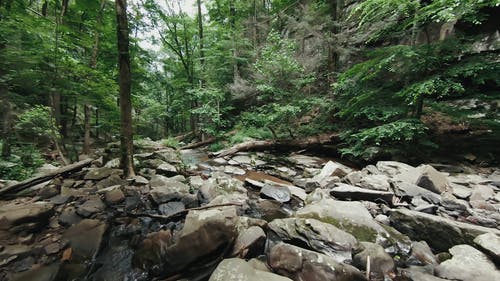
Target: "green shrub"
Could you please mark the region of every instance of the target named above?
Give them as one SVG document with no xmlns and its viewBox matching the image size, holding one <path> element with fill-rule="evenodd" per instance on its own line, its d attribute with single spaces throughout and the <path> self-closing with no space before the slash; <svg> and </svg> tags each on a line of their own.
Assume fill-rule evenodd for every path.
<svg viewBox="0 0 500 281">
<path fill-rule="evenodd" d="M 28 178 L 33 175 L 36 169 L 43 165 L 44 161 L 41 154 L 37 148 L 33 145 L 27 145 L 19 147 L 12 147 L 12 156 L 6 159 L 0 160 L 0 178 L 10 180 L 16 180 L 20 181 Z"/>
</svg>

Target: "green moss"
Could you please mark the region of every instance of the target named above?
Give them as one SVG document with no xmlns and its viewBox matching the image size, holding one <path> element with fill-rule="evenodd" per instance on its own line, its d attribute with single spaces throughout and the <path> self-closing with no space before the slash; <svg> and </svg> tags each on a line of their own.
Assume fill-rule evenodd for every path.
<svg viewBox="0 0 500 281">
<path fill-rule="evenodd" d="M 312 214 L 306 217 L 312 218 L 335 226 L 340 229 L 345 231 L 351 234 L 360 241 L 375 242 L 378 234 L 378 232 L 370 227 L 354 224 L 350 222 L 346 219 L 340 220 L 330 217 L 325 217 L 321 218 L 314 214 Z"/>
</svg>

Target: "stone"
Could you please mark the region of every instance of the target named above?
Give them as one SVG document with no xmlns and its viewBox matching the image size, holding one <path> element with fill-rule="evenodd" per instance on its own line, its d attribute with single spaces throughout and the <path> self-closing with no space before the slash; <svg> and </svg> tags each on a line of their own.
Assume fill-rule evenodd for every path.
<svg viewBox="0 0 500 281">
<path fill-rule="evenodd" d="M 491 186 L 483 185 L 475 185 L 473 186 L 472 187 L 472 191 L 471 195 L 469 199 L 470 201 L 481 200 L 488 200 L 494 197 L 495 193 L 493 188 Z"/>
<path fill-rule="evenodd" d="M 8 230 L 15 226 L 22 225 L 27 227 L 24 230 L 31 231 L 48 224 L 50 218 L 54 212 L 54 204 L 44 202 L 26 203 L 11 201 L 12 202 L 0 205 L 0 230 Z"/>
<path fill-rule="evenodd" d="M 65 226 L 71 226 L 71 225 L 79 223 L 82 219 L 81 217 L 77 215 L 76 210 L 74 207 L 67 207 L 61 214 L 59 217 L 59 223 Z"/>
<path fill-rule="evenodd" d="M 245 175 L 246 173 L 246 171 L 240 168 L 232 166 L 225 166 L 224 169 L 224 173 L 230 174 L 241 175 Z"/>
<path fill-rule="evenodd" d="M 447 279 L 443 279 L 435 276 L 431 274 L 418 270 L 413 267 L 409 268 L 405 268 L 400 270 L 400 274 L 403 278 L 407 278 L 403 280 L 414 281 L 447 281 Z"/>
<path fill-rule="evenodd" d="M 79 261 L 87 261 L 93 259 L 97 254 L 102 243 L 104 234 L 107 228 L 105 223 L 98 220 L 89 219 L 85 219 L 77 224 L 72 226 L 63 233 L 63 238 L 69 241 L 69 245 L 72 250 L 72 260 L 76 262 Z"/>
<path fill-rule="evenodd" d="M 347 175 L 349 173 L 353 171 L 352 169 L 342 164 L 330 161 L 328 161 L 323 167 L 318 175 L 314 176 L 313 180 L 319 183 L 321 183 L 327 179 L 329 177 L 335 176 L 338 177 L 343 177 Z"/>
<path fill-rule="evenodd" d="M 167 176 L 173 176 L 178 174 L 177 168 L 173 165 L 168 163 L 164 163 L 156 167 L 157 174 L 159 174 Z"/>
<path fill-rule="evenodd" d="M 296 217 L 307 218 L 313 218 L 333 225 L 351 234 L 359 240 L 374 242 L 379 234 L 386 234 L 386 230 L 376 222 L 363 204 L 359 202 L 355 202 L 339 201 L 331 199 L 323 199 L 308 205 L 296 212 Z"/>
<path fill-rule="evenodd" d="M 353 185 L 359 186 L 368 189 L 386 191 L 390 190 L 389 176 L 383 175 L 369 175 L 365 174 L 360 171 L 356 171 L 358 172 L 353 172 L 347 175 L 346 178 L 349 183 Z"/>
<path fill-rule="evenodd" d="M 137 248 L 133 255 L 132 260 L 132 264 L 136 267 L 143 269 L 147 269 L 153 266 L 161 264 L 162 254 L 172 243 L 172 234 L 170 230 L 161 230 L 161 231 L 150 233 L 146 236 Z"/>
<path fill-rule="evenodd" d="M 450 189 L 450 185 L 446 175 L 438 171 L 429 165 L 421 165 L 421 166 L 405 172 L 397 176 L 399 180 L 414 184 L 438 194 L 440 194 Z"/>
<path fill-rule="evenodd" d="M 265 198 L 270 198 L 282 203 L 287 202 L 291 200 L 291 193 L 287 186 L 275 185 L 266 184 L 260 191 L 260 195 Z"/>
<path fill-rule="evenodd" d="M 143 176 L 137 175 L 132 177 L 131 176 L 132 183 L 133 185 L 140 186 L 149 184 L 149 181 L 145 178 Z"/>
<path fill-rule="evenodd" d="M 375 216 L 374 220 L 381 224 L 386 225 L 390 225 L 390 221 L 389 217 L 383 214 L 378 214 L 380 215 Z"/>
<path fill-rule="evenodd" d="M 463 212 L 467 210 L 469 208 L 469 204 L 466 201 L 458 199 L 455 197 L 449 192 L 444 192 L 441 196 L 441 200 L 440 204 L 446 209 L 453 211 Z"/>
<path fill-rule="evenodd" d="M 122 170 L 105 167 L 101 168 L 94 168 L 90 169 L 84 177 L 85 180 L 95 180 L 95 181 L 104 179 L 105 178 L 109 177 L 112 175 L 122 175 L 123 171 Z"/>
<path fill-rule="evenodd" d="M 210 277 L 209 281 L 291 281 L 291 279 L 269 272 L 258 270 L 253 267 L 250 263 L 242 259 L 234 258 L 223 260 L 217 267 Z"/>
<path fill-rule="evenodd" d="M 9 280 L 14 281 L 53 281 L 57 280 L 57 278 L 60 268 L 60 263 L 54 263 L 46 266 L 42 266 L 20 273 L 16 274 Z"/>
<path fill-rule="evenodd" d="M 389 204 L 392 204 L 394 195 L 392 192 L 376 190 L 369 189 L 353 186 L 348 184 L 338 183 L 330 192 L 331 195 L 338 199 L 344 200 L 348 199 L 354 201 L 370 201 L 377 202 L 381 200 Z"/>
<path fill-rule="evenodd" d="M 248 155 L 238 155 L 233 157 L 230 159 L 239 164 L 250 165 L 254 162 L 252 158 Z"/>
<path fill-rule="evenodd" d="M 184 203 L 177 201 L 173 201 L 159 205 L 158 209 L 161 214 L 167 216 L 169 216 L 182 211 L 185 210 L 185 206 Z"/>
<path fill-rule="evenodd" d="M 190 187 L 182 182 L 172 181 L 163 186 L 158 186 L 152 187 L 151 192 L 150 190 L 150 195 L 155 202 L 155 203 L 160 204 L 165 203 L 171 201 L 179 201 L 185 198 L 191 197 L 195 200 L 197 200 L 195 195 L 190 194 Z"/>
<path fill-rule="evenodd" d="M 255 217 L 263 219 L 267 221 L 271 221 L 277 218 L 285 218 L 291 215 L 283 208 L 281 203 L 277 201 L 273 200 L 262 199 L 255 202 L 255 207 L 251 210 L 256 213 Z"/>
<path fill-rule="evenodd" d="M 211 160 L 213 161 L 212 162 L 216 164 L 217 165 L 227 165 L 228 163 L 228 161 L 223 158 L 215 158 Z"/>
<path fill-rule="evenodd" d="M 55 205 L 60 205 L 65 204 L 70 200 L 72 199 L 72 196 L 57 195 L 51 198 L 50 198 L 49 202 Z"/>
<path fill-rule="evenodd" d="M 434 249 L 438 251 L 446 251 L 455 245 L 462 244 L 474 244 L 473 240 L 479 235 L 490 232 L 495 234 L 500 235 L 500 230 L 491 228 L 484 227 L 456 221 L 442 217 L 405 209 L 392 209 L 390 217 L 391 225 L 401 232 L 406 234 L 413 240 L 424 240 Z"/>
<path fill-rule="evenodd" d="M 495 262 L 497 266 L 500 266 L 500 236 L 497 235 L 492 233 L 486 233 L 476 237 L 473 242 L 485 253 L 491 258 L 493 262 Z"/>
<path fill-rule="evenodd" d="M 125 200 L 125 196 L 123 192 L 119 189 L 115 189 L 105 193 L 105 202 L 111 205 L 117 204 Z"/>
<path fill-rule="evenodd" d="M 454 184 L 452 183 L 451 185 L 452 189 L 452 193 L 458 198 L 462 199 L 466 199 L 470 197 L 472 193 L 472 190 L 469 188 L 462 185 Z"/>
<path fill-rule="evenodd" d="M 357 281 L 366 280 L 365 276 L 357 269 L 349 265 L 337 262 L 332 258 L 325 255 L 304 249 L 291 245 L 283 243 L 279 243 L 270 250 L 268 263 L 275 272 L 295 280 L 320 281 L 326 280 L 333 281 Z"/>
<path fill-rule="evenodd" d="M 286 218 L 284 219 L 276 219 L 268 224 L 268 228 L 280 238 L 284 242 L 298 246 L 307 245 L 307 248 L 329 256 L 338 262 L 350 262 L 352 259 L 352 252 L 358 248 L 359 244 L 354 236 L 332 225 L 315 219 Z"/>
<path fill-rule="evenodd" d="M 451 279 L 467 281 L 483 281 L 500 280 L 500 271 L 495 267 L 494 263 L 490 261 L 486 255 L 469 245 L 457 245 L 448 250 L 454 256 L 450 259 L 443 262 L 435 268 L 435 272 L 436 276 L 447 279 Z"/>
<path fill-rule="evenodd" d="M 310 204 L 321 201 L 321 200 L 326 199 L 332 199 L 331 194 L 330 196 L 330 191 L 325 189 L 317 189 L 312 192 L 308 194 L 305 200 L 306 205 L 307 204 Z"/>
<path fill-rule="evenodd" d="M 256 257 L 263 254 L 266 241 L 266 235 L 261 227 L 257 226 L 251 226 L 251 227 L 239 233 L 234 245 L 231 256 L 235 257 L 246 258 Z"/>
<path fill-rule="evenodd" d="M 412 242 L 412 246 L 411 244 L 412 249 L 410 255 L 407 260 L 407 265 L 415 265 L 420 266 L 431 265 L 435 265 L 439 264 L 431 249 L 425 241 L 422 241 L 418 242 Z"/>
<path fill-rule="evenodd" d="M 79 215 L 85 218 L 87 218 L 91 216 L 96 213 L 104 211 L 105 207 L 106 207 L 104 203 L 97 197 L 93 198 L 86 201 L 82 204 L 77 207 L 76 212 Z"/>
<path fill-rule="evenodd" d="M 238 234 L 236 230 L 237 215 L 236 208 L 232 206 L 231 207 L 213 208 L 208 210 L 190 211 L 186 217 L 184 226 L 177 236 L 175 243 L 164 250 L 161 256 L 163 263 L 161 267 L 163 269 L 161 275 L 167 277 L 181 272 L 188 267 L 193 268 L 198 263 L 203 263 L 207 260 L 213 260 L 221 257 L 224 253 L 224 249 L 229 247 L 236 238 Z"/>
<path fill-rule="evenodd" d="M 0 260 L 7 259 L 10 257 L 21 258 L 28 256 L 32 253 L 33 249 L 30 246 L 21 244 L 15 244 L 13 245 L 5 245 L 2 251 L 0 251 Z"/>
<path fill-rule="evenodd" d="M 96 186 L 98 190 L 103 189 L 104 189 L 111 186 L 115 186 L 120 185 L 118 186 L 126 185 L 126 181 L 124 180 L 118 175 L 113 174 L 113 175 L 110 176 L 104 179 L 99 181 L 96 185 Z"/>
<path fill-rule="evenodd" d="M 313 157 L 305 155 L 299 154 L 294 154 L 290 156 L 289 155 L 288 160 L 294 163 L 298 166 L 309 167 L 319 167 L 321 162 L 321 159 L 317 157 Z"/>
<path fill-rule="evenodd" d="M 169 163 L 172 163 L 177 164 L 182 163 L 182 161 L 179 154 L 175 149 L 170 148 L 166 148 L 164 149 L 158 150 L 154 152 L 155 157 L 159 157 L 160 159 Z"/>
<path fill-rule="evenodd" d="M 55 254 L 59 252 L 60 251 L 60 247 L 59 243 L 51 243 L 44 247 L 45 254 L 46 253 L 48 255 Z"/>
<path fill-rule="evenodd" d="M 430 203 L 437 204 L 441 202 L 441 197 L 440 195 L 418 186 L 412 183 L 404 182 L 393 182 L 396 192 L 395 190 L 396 195 L 403 197 L 419 197 L 423 198 Z"/>
<path fill-rule="evenodd" d="M 411 170 L 415 168 L 405 163 L 404 163 L 393 161 L 378 161 L 376 165 L 377 169 L 381 172 L 389 176 L 394 176 Z"/>
<path fill-rule="evenodd" d="M 369 256 L 370 261 L 371 269 L 370 273 L 375 275 L 377 277 L 383 277 L 394 273 L 395 267 L 394 261 L 391 256 L 384 251 L 384 248 L 377 244 L 368 242 L 361 242 L 362 247 L 362 251 L 354 255 L 353 263 L 358 269 L 366 270 L 367 260 Z"/>
</svg>

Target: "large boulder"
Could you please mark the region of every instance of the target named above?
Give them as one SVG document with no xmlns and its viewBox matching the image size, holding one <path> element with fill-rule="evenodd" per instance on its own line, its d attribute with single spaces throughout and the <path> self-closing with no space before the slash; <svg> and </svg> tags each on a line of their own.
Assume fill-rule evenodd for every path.
<svg viewBox="0 0 500 281">
<path fill-rule="evenodd" d="M 94 168 L 90 169 L 84 177 L 85 180 L 101 180 L 111 176 L 112 175 L 122 175 L 123 171 L 122 170 L 105 167 L 101 168 Z"/>
<path fill-rule="evenodd" d="M 288 187 L 287 186 L 277 185 L 265 184 L 260 191 L 260 195 L 265 198 L 270 198 L 282 203 L 287 202 L 291 200 L 291 193 Z"/>
<path fill-rule="evenodd" d="M 396 179 L 405 182 L 411 183 L 436 193 L 440 194 L 450 189 L 450 184 L 448 180 L 446 175 L 438 171 L 429 165 L 422 165 L 416 168 L 411 169 L 396 176 Z"/>
<path fill-rule="evenodd" d="M 35 230 L 47 224 L 54 211 L 54 205 L 46 202 L 27 203 L 17 202 L 9 202 L 11 203 L 4 204 L 0 203 L 0 230 L 15 230 L 14 227 L 22 225 L 19 229 L 22 230 Z"/>
<path fill-rule="evenodd" d="M 442 278 L 455 280 L 470 281 L 483 281 L 500 280 L 500 271 L 495 267 L 494 263 L 489 260 L 487 256 L 478 250 L 468 245 L 458 245 L 453 247 L 449 251 L 453 256 L 452 258 L 441 263 L 435 270 L 436 275 Z"/>
<path fill-rule="evenodd" d="M 242 259 L 234 258 L 223 260 L 217 267 L 210 277 L 209 281 L 291 281 L 291 279 L 269 272 L 258 270 L 253 267 L 250 263 Z"/>
<path fill-rule="evenodd" d="M 500 235 L 500 230 L 459 222 L 442 217 L 405 209 L 395 209 L 391 211 L 390 219 L 393 226 L 398 230 L 407 235 L 414 240 L 424 240 L 434 249 L 438 251 L 446 251 L 451 247 L 458 244 L 468 244 L 473 245 L 476 236 L 489 232 Z"/>
<path fill-rule="evenodd" d="M 347 184 L 337 183 L 335 187 L 331 189 L 330 194 L 339 199 L 344 200 L 348 199 L 355 201 L 378 201 L 382 200 L 383 202 L 387 202 L 387 204 L 392 204 L 394 195 L 392 192 L 388 191 L 376 190 L 364 188 L 359 187 Z"/>
<path fill-rule="evenodd" d="M 195 207 L 197 204 L 197 198 L 195 194 L 190 194 L 190 188 L 188 185 L 176 180 L 173 178 L 167 178 L 160 175 L 156 175 L 151 179 L 150 184 L 152 188 L 150 192 L 150 197 L 154 200 L 156 204 L 160 204 L 165 203 L 172 201 L 182 201 L 186 206 L 191 207 Z"/>
<path fill-rule="evenodd" d="M 245 258 L 256 257 L 263 254 L 266 241 L 266 235 L 264 231 L 261 227 L 257 226 L 252 226 L 240 232 L 235 242 L 231 256 Z"/>
<path fill-rule="evenodd" d="M 69 241 L 69 245 L 72 250 L 72 261 L 78 262 L 79 261 L 88 261 L 93 259 L 97 254 L 102 243 L 104 234 L 107 228 L 106 224 L 98 220 L 86 219 L 72 226 L 63 234 L 63 238 Z"/>
<path fill-rule="evenodd" d="M 367 262 L 369 258 L 371 267 L 370 273 L 380 278 L 390 275 L 395 271 L 395 265 L 394 261 L 391 256 L 387 254 L 381 246 L 377 244 L 368 242 L 361 242 L 362 248 L 363 250 L 356 254 L 353 261 L 355 266 L 361 269 L 366 270 Z"/>
<path fill-rule="evenodd" d="M 314 281 L 321 281 L 325 280 L 334 281 L 357 281 L 366 280 L 365 276 L 355 267 L 345 264 L 336 262 L 333 258 L 322 254 L 307 250 L 289 244 L 281 243 L 275 246 L 270 250 L 268 262 L 273 271 L 297 281 L 301 280 Z"/>
<path fill-rule="evenodd" d="M 291 218 L 285 219 L 276 219 L 268 224 L 268 228 L 276 234 L 282 241 L 290 244 L 303 245 L 307 245 L 308 248 L 324 254 L 331 257 L 338 262 L 352 261 L 352 252 L 358 248 L 359 244 L 355 237 L 348 233 L 339 229 L 331 224 L 325 223 L 315 219 Z"/>
<path fill-rule="evenodd" d="M 367 174 L 360 171 L 356 171 L 351 173 L 346 176 L 347 181 L 353 185 L 359 186 L 363 188 L 384 191 L 388 191 L 390 188 L 389 177 L 385 175 L 381 174 Z"/>
<path fill-rule="evenodd" d="M 190 272 L 196 271 L 198 267 L 202 268 L 205 264 L 223 256 L 230 250 L 232 245 L 238 234 L 237 232 L 236 225 L 238 218 L 236 208 L 232 207 L 224 207 L 197 211 L 190 211 L 187 215 L 183 229 L 178 234 L 173 244 L 164 250 L 162 254 L 162 267 L 161 277 L 166 277 L 183 272 L 188 266 Z"/>
<path fill-rule="evenodd" d="M 496 266 L 500 265 L 500 236 L 493 233 L 487 233 L 480 235 L 474 239 L 474 243 L 484 252 L 490 256 L 493 261 L 498 265 Z"/>
</svg>

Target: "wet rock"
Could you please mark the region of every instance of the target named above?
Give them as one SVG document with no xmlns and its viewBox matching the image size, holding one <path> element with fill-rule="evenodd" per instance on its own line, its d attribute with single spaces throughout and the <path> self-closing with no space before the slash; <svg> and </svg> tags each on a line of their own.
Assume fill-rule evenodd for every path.
<svg viewBox="0 0 500 281">
<path fill-rule="evenodd" d="M 104 203 L 97 197 L 89 199 L 82 204 L 78 206 L 76 211 L 78 215 L 83 216 L 81 217 L 87 218 L 91 216 L 96 213 L 104 211 L 105 207 L 106 207 Z"/>
<path fill-rule="evenodd" d="M 148 234 L 138 247 L 133 256 L 132 260 L 132 264 L 136 267 L 144 269 L 147 269 L 153 266 L 158 265 L 161 263 L 162 256 L 164 252 L 172 242 L 172 234 L 170 230 L 162 231 L 152 233 Z"/>
<path fill-rule="evenodd" d="M 93 259 L 97 254 L 103 240 L 103 236 L 107 228 L 106 224 L 98 220 L 84 219 L 79 223 L 70 227 L 63 235 L 63 238 L 69 241 L 69 245 L 72 250 L 72 258 L 75 262 L 79 261 L 83 261 Z"/>
<path fill-rule="evenodd" d="M 252 226 L 247 229 L 242 231 L 238 236 L 235 242 L 231 256 L 235 257 L 246 258 L 256 257 L 263 254 L 266 241 L 266 235 L 261 227 L 257 226 Z"/>
<path fill-rule="evenodd" d="M 500 236 L 496 235 L 492 233 L 486 233 L 476 237 L 473 242 L 485 253 L 499 266 L 500 264 Z"/>
<path fill-rule="evenodd" d="M 271 281 L 291 281 L 291 279 L 272 273 L 255 269 L 250 263 L 242 259 L 233 258 L 223 260 L 217 267 L 210 277 L 209 281 L 264 281 L 262 280 Z"/>
<path fill-rule="evenodd" d="M 393 199 L 394 195 L 392 192 L 376 190 L 362 188 L 346 184 L 338 183 L 330 192 L 331 195 L 339 199 L 344 200 L 349 199 L 355 201 L 365 200 L 366 201 L 372 201 L 374 202 L 382 200 L 383 202 L 387 202 L 388 204 L 392 204 Z"/>
<path fill-rule="evenodd" d="M 389 275 L 393 273 L 395 268 L 394 262 L 391 256 L 387 254 L 381 246 L 377 244 L 368 242 L 361 242 L 363 250 L 355 255 L 353 260 L 353 264 L 359 269 L 366 270 L 367 260 L 369 257 L 370 261 L 371 269 L 370 273 L 377 277 L 381 277 Z"/>
<path fill-rule="evenodd" d="M 287 202 L 291 200 L 291 193 L 287 186 L 275 185 L 266 184 L 260 191 L 260 195 L 264 197 L 265 198 L 270 198 L 275 200 L 279 202 Z"/>
<path fill-rule="evenodd" d="M 13 230 L 12 227 L 22 225 L 21 229 L 27 231 L 31 231 L 48 224 L 49 220 L 53 213 L 54 209 L 54 205 L 46 202 L 25 203 L 19 202 L 12 202 L 5 204 L 0 205 L 0 230 Z"/>
<path fill-rule="evenodd" d="M 169 216 L 182 211 L 185 210 L 185 206 L 184 203 L 177 201 L 173 201 L 163 204 L 159 205 L 158 209 L 161 214 L 167 216 Z"/>
<path fill-rule="evenodd" d="M 341 230 L 330 224 L 319 221 L 315 219 L 285 218 L 287 219 L 276 219 L 268 224 L 268 228 L 272 231 L 284 242 L 298 246 L 306 245 L 308 249 L 311 249 L 329 256 L 338 262 L 350 262 L 352 259 L 352 252 L 358 248 L 358 242 L 355 237 L 348 233 Z"/>
<path fill-rule="evenodd" d="M 240 168 L 232 166 L 225 166 L 224 169 L 224 173 L 230 174 L 241 175 L 245 175 L 246 173 L 246 171 Z"/>
<path fill-rule="evenodd" d="M 269 264 L 273 270 L 279 274 L 286 276 L 294 280 L 320 281 L 326 280 L 337 281 L 335 280 L 350 281 L 366 280 L 363 274 L 355 268 L 349 265 L 337 262 L 331 257 L 284 243 L 280 243 L 271 249 L 269 255 Z"/>
<path fill-rule="evenodd" d="M 198 266 L 204 266 L 206 262 L 211 261 L 220 257 L 224 254 L 225 249 L 232 246 L 234 240 L 237 236 L 236 226 L 237 218 L 236 208 L 232 207 L 225 207 L 199 211 L 190 211 L 186 218 L 184 226 L 178 235 L 175 243 L 167 248 L 162 256 L 163 262 L 161 276 L 166 277 L 182 272 L 188 265 L 191 271 L 195 270 Z"/>
<path fill-rule="evenodd" d="M 54 263 L 47 266 L 41 266 L 22 273 L 17 274 L 12 277 L 11 281 L 55 281 L 58 275 L 60 268 L 60 263 Z"/>
<path fill-rule="evenodd" d="M 397 176 L 398 179 L 405 182 L 411 183 L 431 191 L 435 193 L 440 194 L 450 189 L 448 180 L 446 175 L 437 171 L 432 166 L 428 165 L 422 165 Z"/>
<path fill-rule="evenodd" d="M 117 204 L 125 200 L 125 196 L 123 192 L 119 189 L 113 189 L 115 190 L 107 191 L 105 194 L 105 202 L 111 205 Z"/>
<path fill-rule="evenodd" d="M 414 240 L 425 240 L 434 249 L 440 251 L 446 251 L 451 247 L 458 244 L 469 244 L 473 245 L 473 240 L 479 235 L 490 232 L 500 235 L 500 230 L 454 221 L 450 219 L 405 209 L 396 209 L 391 211 L 390 219 L 393 226 L 398 230 L 407 235 Z"/>
<path fill-rule="evenodd" d="M 374 242 L 379 234 L 380 233 L 386 233 L 385 229 L 376 222 L 374 220 L 365 206 L 359 202 L 355 202 L 339 201 L 331 199 L 321 199 L 323 200 L 307 205 L 296 212 L 296 217 L 309 218 L 313 218 L 333 225 L 353 235 L 360 241 L 367 241 Z"/>
<path fill-rule="evenodd" d="M 438 262 L 432 251 L 428 245 L 425 241 L 421 241 L 419 242 L 412 242 L 411 248 L 412 246 L 412 248 L 410 256 L 407 260 L 407 265 L 415 265 L 419 266 L 432 265 L 436 265 L 439 263 Z"/>
<path fill-rule="evenodd" d="M 168 163 L 163 163 L 156 168 L 157 174 L 159 174 L 167 176 L 174 176 L 178 174 L 177 168 L 174 166 Z"/>
<path fill-rule="evenodd" d="M 500 280 L 500 271 L 496 269 L 495 265 L 488 259 L 486 255 L 482 253 L 478 250 L 468 245 L 458 245 L 453 247 L 449 251 L 453 256 L 452 258 L 441 263 L 435 270 L 436 275 L 441 278 L 468 281 L 481 281 Z"/>
<path fill-rule="evenodd" d="M 122 175 L 124 171 L 117 169 L 116 169 L 104 167 L 102 168 L 93 168 L 88 171 L 84 178 L 86 180 L 101 180 L 111 176 L 112 175 Z"/>
</svg>

